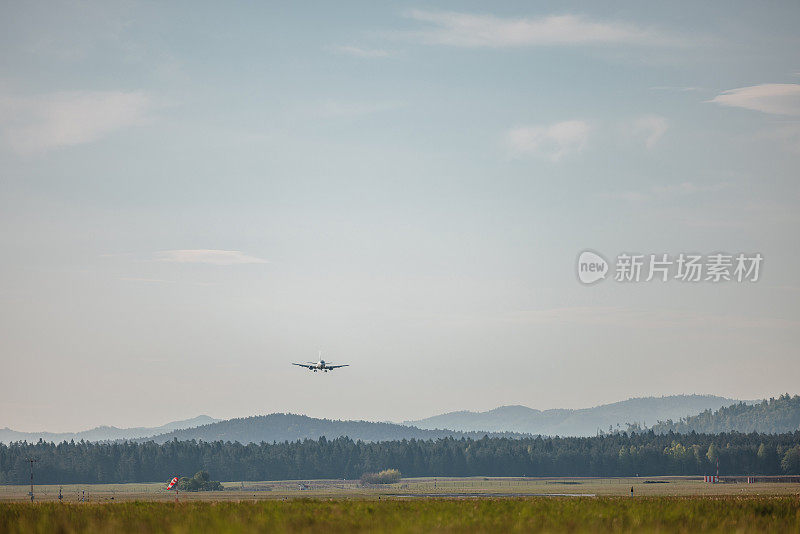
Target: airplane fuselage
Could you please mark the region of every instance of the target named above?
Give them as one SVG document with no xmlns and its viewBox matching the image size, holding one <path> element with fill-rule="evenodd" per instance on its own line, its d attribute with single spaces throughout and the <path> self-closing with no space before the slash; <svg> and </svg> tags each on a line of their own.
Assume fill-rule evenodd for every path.
<svg viewBox="0 0 800 534">
<path fill-rule="evenodd" d="M 313 369 L 311 369 L 315 372 L 319 370 L 326 372 L 327 372 L 332 369 L 327 366 L 325 361 L 324 360 L 320 360 L 315 364 L 313 364 Z"/>
<path fill-rule="evenodd" d="M 317 362 L 297 363 L 292 364 L 303 367 L 314 372 L 321 371 L 326 372 L 342 367 L 347 367 L 347 364 L 341 365 L 335 365 L 328 363 L 320 357 Z"/>
</svg>

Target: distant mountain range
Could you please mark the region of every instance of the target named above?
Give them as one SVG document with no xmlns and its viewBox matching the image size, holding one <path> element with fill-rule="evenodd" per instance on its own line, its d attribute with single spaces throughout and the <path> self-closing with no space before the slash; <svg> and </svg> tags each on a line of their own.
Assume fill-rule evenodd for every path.
<svg viewBox="0 0 800 534">
<path fill-rule="evenodd" d="M 600 431 L 608 432 L 610 426 L 614 430 L 626 430 L 629 424 L 637 424 L 641 427 L 655 424 L 659 421 L 674 420 L 731 405 L 741 401 L 710 395 L 677 395 L 673 396 L 634 398 L 619 402 L 583 409 L 553 409 L 541 411 L 523 406 L 506 406 L 483 412 L 459 411 L 403 423 L 423 429 L 450 429 L 462 431 L 503 431 L 532 434 L 568 436 L 594 436 Z"/>
<path fill-rule="evenodd" d="M 201 415 L 194 418 L 172 422 L 156 427 L 119 428 L 111 426 L 99 426 L 88 430 L 72 433 L 32 432 L 20 432 L 6 428 L 0 429 L 0 442 L 7 443 L 18 441 L 36 442 L 40 439 L 51 442 L 58 442 L 74 440 L 97 441 L 108 441 L 141 438 L 161 434 L 179 429 L 184 429 L 213 423 L 219 420 L 205 415 Z"/>
<path fill-rule="evenodd" d="M 247 443 L 292 441 L 347 436 L 354 440 L 379 441 L 410 439 L 434 439 L 446 437 L 465 437 L 480 438 L 487 434 L 514 437 L 532 434 L 572 436 L 585 436 L 596 435 L 598 431 L 627 429 L 627 423 L 637 423 L 641 426 L 661 420 L 675 419 L 700 413 L 707 409 L 715 409 L 739 402 L 733 399 L 705 395 L 678 395 L 680 396 L 638 398 L 592 408 L 575 410 L 536 410 L 522 406 L 508 406 L 485 412 L 456 412 L 401 424 L 319 419 L 293 414 L 274 414 L 227 420 L 192 428 L 179 429 L 149 438 L 159 443 L 171 440 L 236 441 Z"/>
<path fill-rule="evenodd" d="M 694 416 L 682 418 L 676 422 L 669 420 L 653 425 L 652 430 L 657 433 L 666 433 L 670 431 L 678 433 L 689 433 L 693 431 L 700 433 L 718 433 L 735 431 L 745 433 L 755 432 L 776 434 L 800 431 L 800 396 L 784 394 L 776 399 L 774 398 L 753 404 L 740 403 L 714 411 L 708 410 Z"/>
<path fill-rule="evenodd" d="M 122 428 L 104 426 L 76 433 L 19 432 L 6 428 L 0 430 L 0 442 L 44 440 L 58 442 L 66 440 L 107 441 L 127 440 L 164 442 L 172 440 L 235 441 L 242 443 L 279 442 L 347 436 L 354 440 L 379 441 L 410 439 L 426 440 L 447 437 L 481 438 L 485 435 L 513 437 L 528 435 L 593 436 L 600 432 L 628 430 L 629 424 L 641 429 L 649 424 L 657 432 L 719 432 L 732 430 L 774 432 L 797 430 L 800 419 L 800 398 L 781 397 L 779 402 L 738 401 L 733 399 L 707 395 L 677 395 L 673 396 L 636 398 L 586 409 L 555 409 L 542 411 L 522 406 L 506 406 L 483 412 L 459 411 L 401 424 L 378 422 L 318 419 L 295 414 L 273 414 L 225 420 L 217 420 L 205 415 L 156 427 Z"/>
<path fill-rule="evenodd" d="M 249 443 L 295 441 L 309 439 L 316 440 L 324 436 L 327 440 L 347 435 L 351 439 L 371 442 L 409 439 L 426 440 L 448 437 L 459 438 L 463 437 L 480 439 L 488 432 L 464 432 L 449 430 L 430 430 L 390 423 L 347 420 L 343 421 L 313 418 L 304 415 L 286 414 L 271 414 L 226 420 L 198 427 L 177 430 L 137 441 L 153 441 L 160 443 L 173 440 L 234 441 Z M 519 433 L 489 432 L 490 436 L 522 437 Z"/>
</svg>

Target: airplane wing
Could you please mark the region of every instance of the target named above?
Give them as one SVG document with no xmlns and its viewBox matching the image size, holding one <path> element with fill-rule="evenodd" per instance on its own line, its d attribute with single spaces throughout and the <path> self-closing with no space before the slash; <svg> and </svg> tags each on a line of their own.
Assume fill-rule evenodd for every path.
<svg viewBox="0 0 800 534">
<path fill-rule="evenodd" d="M 300 366 L 308 369 L 312 369 L 313 367 L 314 366 L 306 364 L 298 363 L 294 363 L 293 361 L 292 365 Z"/>
<path fill-rule="evenodd" d="M 349 366 L 349 364 L 345 364 L 341 365 L 327 365 L 328 369 L 332 369 Z"/>
</svg>

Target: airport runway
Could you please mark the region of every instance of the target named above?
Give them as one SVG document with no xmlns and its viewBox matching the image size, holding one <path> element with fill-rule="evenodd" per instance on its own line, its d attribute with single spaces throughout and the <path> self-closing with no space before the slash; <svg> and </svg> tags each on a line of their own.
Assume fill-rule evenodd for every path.
<svg viewBox="0 0 800 534">
<path fill-rule="evenodd" d="M 455 493 L 413 493 L 391 494 L 386 494 L 384 496 L 400 498 L 508 498 L 531 497 L 596 497 L 596 494 L 590 493 L 498 493 L 476 492 L 470 493 L 459 492 Z"/>
</svg>

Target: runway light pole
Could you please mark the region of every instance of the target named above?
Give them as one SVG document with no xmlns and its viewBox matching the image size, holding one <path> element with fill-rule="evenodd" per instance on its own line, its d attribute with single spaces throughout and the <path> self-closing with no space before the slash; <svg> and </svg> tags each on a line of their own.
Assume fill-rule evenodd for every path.
<svg viewBox="0 0 800 534">
<path fill-rule="evenodd" d="M 35 501 L 34 500 L 34 481 L 33 466 L 36 461 L 37 463 L 39 458 L 29 457 L 25 459 L 30 463 L 30 490 L 29 494 L 31 502 Z"/>
</svg>

